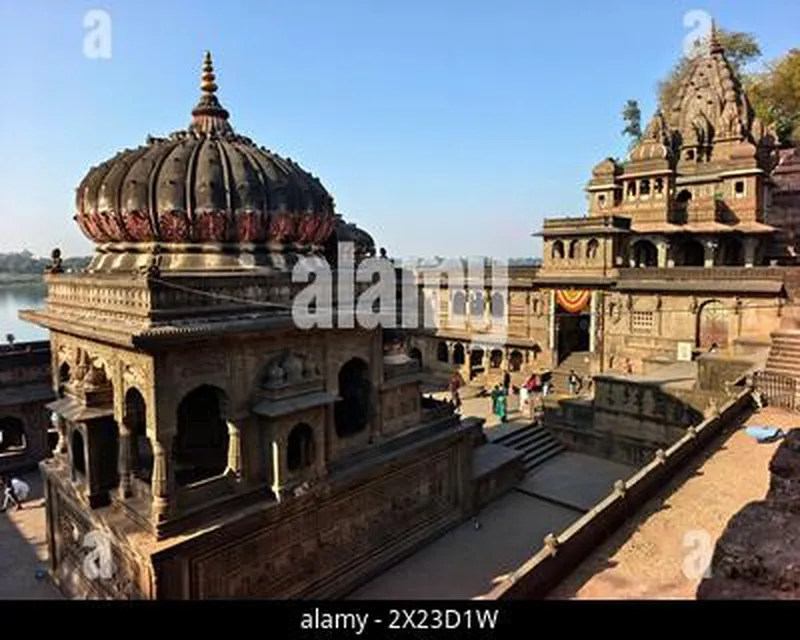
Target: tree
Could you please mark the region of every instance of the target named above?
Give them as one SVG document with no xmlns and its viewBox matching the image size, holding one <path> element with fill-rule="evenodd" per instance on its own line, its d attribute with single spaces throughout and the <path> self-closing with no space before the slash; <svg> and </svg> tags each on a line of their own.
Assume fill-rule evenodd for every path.
<svg viewBox="0 0 800 640">
<path fill-rule="evenodd" d="M 748 64 L 758 59 L 761 55 L 761 48 L 753 35 L 748 33 L 724 31 L 717 29 L 718 39 L 725 50 L 725 56 L 732 66 L 735 72 L 741 75 Z M 677 97 L 678 91 L 683 82 L 691 70 L 693 59 L 685 55 L 679 60 L 665 79 L 658 84 L 658 98 L 659 108 L 665 113 L 669 111 Z"/>
<path fill-rule="evenodd" d="M 745 79 L 747 92 L 756 113 L 767 125 L 774 126 L 780 142 L 785 145 L 800 142 L 800 49 L 796 48 L 791 50 L 782 57 L 768 64 L 763 72 L 752 74 Z"/>
<path fill-rule="evenodd" d="M 637 143 L 641 137 L 642 133 L 641 126 L 641 112 L 637 100 L 629 99 L 623 108 L 622 113 L 623 120 L 625 124 L 622 134 L 631 137 L 631 147 Z"/>
</svg>

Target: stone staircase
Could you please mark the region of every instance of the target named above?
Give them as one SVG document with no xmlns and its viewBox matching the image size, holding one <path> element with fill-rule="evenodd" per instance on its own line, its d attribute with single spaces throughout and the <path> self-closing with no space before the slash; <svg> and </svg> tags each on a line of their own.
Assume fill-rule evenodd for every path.
<svg viewBox="0 0 800 640">
<path fill-rule="evenodd" d="M 771 334 L 771 345 L 765 368 L 765 372 L 786 376 L 800 380 L 800 329 L 780 329 Z"/>
<path fill-rule="evenodd" d="M 584 383 L 584 389 L 591 374 L 590 367 L 590 354 L 587 352 L 574 352 L 567 357 L 553 372 L 551 382 L 553 386 L 553 390 L 558 393 L 569 393 L 568 380 L 570 371 L 574 370 Z"/>
<path fill-rule="evenodd" d="M 523 453 L 522 463 L 526 473 L 537 467 L 567 449 L 560 442 L 544 428 L 535 424 L 527 426 L 497 438 L 493 443 L 517 450 Z"/>
</svg>

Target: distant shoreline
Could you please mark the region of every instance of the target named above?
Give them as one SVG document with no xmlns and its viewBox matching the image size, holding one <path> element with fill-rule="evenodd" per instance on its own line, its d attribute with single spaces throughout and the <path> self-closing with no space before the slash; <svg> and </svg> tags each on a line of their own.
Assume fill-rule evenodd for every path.
<svg viewBox="0 0 800 640">
<path fill-rule="evenodd" d="M 34 274 L 16 273 L 0 272 L 0 287 L 28 286 L 35 285 L 44 285 L 44 280 L 42 274 Z"/>
</svg>

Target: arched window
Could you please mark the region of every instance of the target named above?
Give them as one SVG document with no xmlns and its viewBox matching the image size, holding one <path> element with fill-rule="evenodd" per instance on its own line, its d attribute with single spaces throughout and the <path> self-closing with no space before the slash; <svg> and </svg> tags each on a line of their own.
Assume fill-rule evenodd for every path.
<svg viewBox="0 0 800 640">
<path fill-rule="evenodd" d="M 703 246 L 699 241 L 692 239 L 688 239 L 677 242 L 673 247 L 673 255 L 675 266 L 704 266 L 705 251 Z"/>
<path fill-rule="evenodd" d="M 338 375 L 339 393 L 340 399 L 336 404 L 334 410 L 334 418 L 336 434 L 341 438 L 352 436 L 364 430 L 369 423 L 371 407 L 371 393 L 372 387 L 369 378 L 368 364 L 360 358 L 353 358 L 343 365 Z"/>
<path fill-rule="evenodd" d="M 720 244 L 720 264 L 726 266 L 744 266 L 744 251 L 742 243 L 738 238 L 727 238 Z"/>
<path fill-rule="evenodd" d="M 532 348 L 532 353 L 534 360 L 538 359 L 542 351 L 541 347 L 537 344 L 534 344 Z"/>
<path fill-rule="evenodd" d="M 177 432 L 172 455 L 175 466 L 175 478 L 178 485 L 185 485 L 221 475 L 225 472 L 227 466 L 228 444 L 228 429 L 224 414 L 224 407 L 227 402 L 223 391 L 213 386 L 203 385 L 186 395 L 178 407 L 178 418 Z"/>
<path fill-rule="evenodd" d="M 133 476 L 147 483 L 151 482 L 153 466 L 153 450 L 146 431 L 146 411 L 145 402 L 140 392 L 134 388 L 129 388 L 125 395 L 125 422 L 130 434 L 130 470 Z"/>
<path fill-rule="evenodd" d="M 647 240 L 638 240 L 633 246 L 633 262 L 635 267 L 653 267 L 657 266 L 657 250 L 654 244 Z"/>
<path fill-rule="evenodd" d="M 474 291 L 472 298 L 470 308 L 472 318 L 483 318 L 484 313 L 485 309 L 485 299 L 484 295 L 482 291 Z"/>
<path fill-rule="evenodd" d="M 490 356 L 490 368 L 498 368 L 502 365 L 503 354 L 501 350 L 497 349 L 491 351 Z"/>
<path fill-rule="evenodd" d="M 464 292 L 458 291 L 453 294 L 452 303 L 452 314 L 457 316 L 461 316 L 466 315 L 466 298 Z"/>
<path fill-rule="evenodd" d="M 448 362 L 449 358 L 447 343 L 443 341 L 439 341 L 437 345 L 437 360 L 440 362 Z"/>
<path fill-rule="evenodd" d="M 657 178 L 655 179 L 654 188 L 654 194 L 659 195 L 663 194 L 664 188 L 664 182 L 663 178 Z"/>
<path fill-rule="evenodd" d="M 78 429 L 75 429 L 72 434 L 71 439 L 71 447 L 72 465 L 74 473 L 84 477 L 86 473 L 86 460 L 85 455 L 84 440 L 82 435 Z"/>
<path fill-rule="evenodd" d="M 503 296 L 500 292 L 496 292 L 492 294 L 491 301 L 491 313 L 492 317 L 496 319 L 503 318 L 505 314 L 505 301 Z"/>
<path fill-rule="evenodd" d="M 510 371 L 515 372 L 520 371 L 523 363 L 523 356 L 521 352 L 517 350 L 513 350 L 509 357 L 509 367 Z"/>
<path fill-rule="evenodd" d="M 5 417 L 0 420 L 0 452 L 25 449 L 26 445 L 26 441 L 24 427 L 22 421 L 14 417 Z"/>
<path fill-rule="evenodd" d="M 575 259 L 578 255 L 578 248 L 579 244 L 578 240 L 572 240 L 569 245 L 568 256 L 571 259 Z"/>
<path fill-rule="evenodd" d="M 650 179 L 642 179 L 640 185 L 640 195 L 644 196 L 650 194 Z"/>
<path fill-rule="evenodd" d="M 314 462 L 315 453 L 314 437 L 312 427 L 305 423 L 300 423 L 293 428 L 289 434 L 287 446 L 287 467 L 289 471 L 297 471 L 312 466 Z"/>
<path fill-rule="evenodd" d="M 554 259 L 564 259 L 564 245 L 561 240 L 557 240 L 553 242 L 551 252 L 551 257 Z"/>
<path fill-rule="evenodd" d="M 454 346 L 453 353 L 453 363 L 457 365 L 463 365 L 465 362 L 465 350 L 463 344 L 458 343 Z"/>
<path fill-rule="evenodd" d="M 598 251 L 599 247 L 599 243 L 596 239 L 592 238 L 587 244 L 586 253 L 586 257 L 591 260 L 596 258 Z"/>
</svg>

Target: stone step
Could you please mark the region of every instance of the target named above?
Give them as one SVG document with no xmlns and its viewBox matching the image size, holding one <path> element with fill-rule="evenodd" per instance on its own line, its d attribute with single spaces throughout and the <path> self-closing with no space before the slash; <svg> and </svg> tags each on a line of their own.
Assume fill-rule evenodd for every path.
<svg viewBox="0 0 800 640">
<path fill-rule="evenodd" d="M 514 449 L 523 453 L 523 466 L 526 472 L 531 470 L 565 450 L 563 445 L 545 429 L 533 424 L 531 426 L 520 429 L 501 437 L 493 442 Z"/>
</svg>

